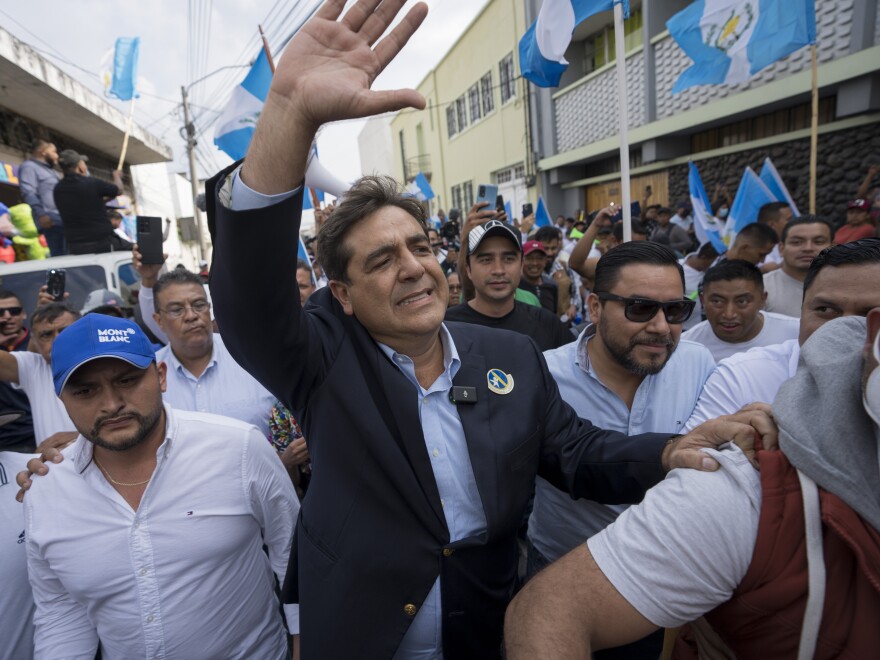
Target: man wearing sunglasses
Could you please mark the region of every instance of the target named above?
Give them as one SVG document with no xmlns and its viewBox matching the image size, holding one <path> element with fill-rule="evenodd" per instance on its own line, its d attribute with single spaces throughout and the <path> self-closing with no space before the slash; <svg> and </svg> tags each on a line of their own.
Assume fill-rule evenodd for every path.
<svg viewBox="0 0 880 660">
<path fill-rule="evenodd" d="M 711 355 L 703 346 L 692 342 L 679 342 L 683 323 L 694 309 L 694 301 L 685 298 L 683 270 L 671 248 L 652 242 L 629 242 L 609 250 L 597 263 L 594 289 L 588 301 L 592 322 L 575 343 L 544 353 L 547 363 L 565 401 L 581 416 L 588 416 L 600 426 L 625 433 L 639 433 L 651 428 L 677 434 L 690 416 L 704 384 L 716 365 Z M 574 500 L 540 477 L 536 479 L 535 503 L 529 522 L 529 575 L 570 551 L 614 521 L 627 506 L 602 504 L 587 500 Z M 655 658 L 660 654 L 663 637 L 655 635 L 602 657 Z"/>
<path fill-rule="evenodd" d="M 0 436 L 0 449 L 17 452 L 32 451 L 35 446 L 33 423 L 28 396 L 22 391 L 4 382 L 0 384 L 0 410 L 22 410 L 22 415 L 7 422 Z M 0 347 L 4 352 L 27 351 L 31 335 L 25 324 L 27 314 L 16 294 L 6 289 L 0 289 Z"/>
</svg>

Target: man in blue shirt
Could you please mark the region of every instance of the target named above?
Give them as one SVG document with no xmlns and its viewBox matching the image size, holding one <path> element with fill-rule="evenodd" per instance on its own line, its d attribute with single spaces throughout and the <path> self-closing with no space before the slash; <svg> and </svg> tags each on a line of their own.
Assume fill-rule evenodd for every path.
<svg viewBox="0 0 880 660">
<path fill-rule="evenodd" d="M 577 342 L 544 353 L 562 398 L 580 414 L 602 427 L 631 435 L 651 430 L 679 433 L 695 406 L 703 386 L 716 364 L 708 350 L 700 344 L 680 340 L 682 325 L 695 305 L 684 296 L 683 271 L 671 249 L 652 242 L 629 242 L 609 250 L 597 263 L 595 286 L 588 300 L 593 323 L 583 331 Z M 570 551 L 612 522 L 626 506 L 602 504 L 587 500 L 575 500 L 540 477 L 536 479 L 535 504 L 529 522 L 529 571 L 530 575 Z M 657 658 L 663 637 L 649 641 L 605 653 L 602 657 Z M 640 304 L 604 297 L 608 295 L 641 299 Z"/>
<path fill-rule="evenodd" d="M 31 207 L 34 220 L 40 233 L 44 235 L 52 256 L 60 256 L 67 253 L 61 217 L 54 200 L 54 189 L 61 178 L 54 168 L 58 162 L 59 156 L 55 145 L 45 140 L 37 139 L 32 144 L 30 157 L 19 166 L 20 191 L 23 201 Z"/>
</svg>

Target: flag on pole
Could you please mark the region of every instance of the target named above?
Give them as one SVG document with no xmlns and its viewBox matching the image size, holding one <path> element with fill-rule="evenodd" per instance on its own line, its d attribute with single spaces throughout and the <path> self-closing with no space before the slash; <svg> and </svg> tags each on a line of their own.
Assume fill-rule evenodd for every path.
<svg viewBox="0 0 880 660">
<path fill-rule="evenodd" d="M 242 83 L 235 88 L 229 102 L 219 120 L 213 143 L 235 161 L 244 157 L 252 137 L 272 80 L 272 72 L 265 50 L 261 49 L 259 55 Z"/>
<path fill-rule="evenodd" d="M 519 45 L 519 60 L 522 75 L 536 85 L 543 87 L 556 87 L 569 64 L 563 55 L 570 44 L 573 30 L 578 25 L 594 14 L 612 9 L 615 4 L 623 4 L 625 16 L 629 17 L 629 7 L 628 0 L 544 0 L 537 19 L 529 28 L 521 39 Z"/>
<path fill-rule="evenodd" d="M 727 219 L 726 233 L 732 241 L 734 236 L 741 231 L 743 227 L 757 221 L 758 212 L 763 205 L 777 201 L 773 194 L 750 167 L 747 167 L 744 173 L 737 191 Z"/>
<path fill-rule="evenodd" d="M 549 213 L 544 202 L 543 197 L 539 197 L 537 207 L 535 211 L 535 221 L 534 226 L 537 227 L 551 226 L 553 223 Z"/>
<path fill-rule="evenodd" d="M 111 82 L 107 94 L 122 100 L 127 101 L 137 96 L 136 91 L 136 79 L 139 49 L 139 37 L 120 37 L 116 41 L 113 59 Z"/>
<path fill-rule="evenodd" d="M 727 247 L 722 238 L 723 227 L 718 224 L 711 211 L 711 205 L 697 168 L 691 160 L 689 164 L 689 184 L 690 198 L 693 209 L 694 221 L 694 231 L 701 246 L 709 241 L 720 255 L 727 251 Z"/>
<path fill-rule="evenodd" d="M 816 24 L 814 0 L 697 0 L 666 22 L 670 35 L 694 63 L 684 71 L 673 86 L 672 93 L 678 93 L 694 85 L 713 84 L 734 84 L 743 82 L 765 67 L 816 40 Z"/>
<path fill-rule="evenodd" d="M 435 194 L 424 174 L 420 171 L 416 176 L 413 181 L 408 184 L 405 188 L 407 194 L 423 202 L 427 201 L 434 198 Z"/>
<path fill-rule="evenodd" d="M 778 202 L 786 202 L 790 207 L 794 217 L 799 217 L 800 213 L 795 203 L 781 177 L 769 157 L 767 157 L 762 166 L 760 177 L 761 180 L 773 194 Z"/>
</svg>

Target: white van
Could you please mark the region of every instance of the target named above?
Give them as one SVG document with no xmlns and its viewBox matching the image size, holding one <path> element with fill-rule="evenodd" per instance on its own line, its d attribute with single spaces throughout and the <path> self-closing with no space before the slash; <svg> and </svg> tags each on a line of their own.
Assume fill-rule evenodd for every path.
<svg viewBox="0 0 880 660">
<path fill-rule="evenodd" d="M 67 301 L 75 311 L 81 310 L 89 293 L 99 289 L 108 289 L 120 295 L 127 305 L 137 309 L 137 292 L 140 287 L 140 277 L 133 267 L 131 252 L 119 251 L 99 254 L 72 255 L 0 265 L 0 287 L 15 293 L 28 311 L 33 311 L 40 287 L 46 283 L 46 277 L 48 269 L 63 269 L 67 272 L 65 290 L 70 294 Z"/>
</svg>

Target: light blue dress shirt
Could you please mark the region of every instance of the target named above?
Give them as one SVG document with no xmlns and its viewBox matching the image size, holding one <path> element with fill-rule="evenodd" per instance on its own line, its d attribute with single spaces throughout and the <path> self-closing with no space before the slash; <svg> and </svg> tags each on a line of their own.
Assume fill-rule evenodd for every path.
<svg viewBox="0 0 880 660">
<path fill-rule="evenodd" d="M 454 342 L 446 327 L 442 325 L 440 333 L 444 356 L 444 371 L 427 390 L 420 385 L 416 377 L 414 365 L 411 359 L 380 343 L 379 347 L 414 386 L 423 434 L 437 485 L 451 542 L 470 537 L 486 531 L 487 522 L 471 464 L 464 432 L 456 406 L 450 400 L 448 394 L 461 363 Z M 439 575 L 424 603 L 410 626 L 395 655 L 395 660 L 434 660 L 442 658 L 442 614 Z"/>
<path fill-rule="evenodd" d="M 184 367 L 173 353 L 170 345 L 159 350 L 156 354 L 157 361 L 167 363 L 167 388 L 162 398 L 177 409 L 217 414 L 237 419 L 254 425 L 268 438 L 270 412 L 276 398 L 238 364 L 228 352 L 220 335 L 215 333 L 213 337 L 213 350 L 211 360 L 203 373 L 197 378 Z"/>
<path fill-rule="evenodd" d="M 679 433 L 696 405 L 704 384 L 715 368 L 714 360 L 706 348 L 694 342 L 680 341 L 678 347 L 658 374 L 646 376 L 636 391 L 631 410 L 619 396 L 603 384 L 590 365 L 587 344 L 595 335 L 595 326 L 588 326 L 574 343 L 544 353 L 550 372 L 558 384 L 561 396 L 578 414 L 600 428 L 617 431 L 630 435 L 652 432 Z M 574 500 L 543 479 L 537 478 L 533 511 L 529 519 L 528 538 L 545 558 L 554 561 L 606 527 L 625 509 L 627 505 L 607 505 L 585 500 Z"/>
</svg>

